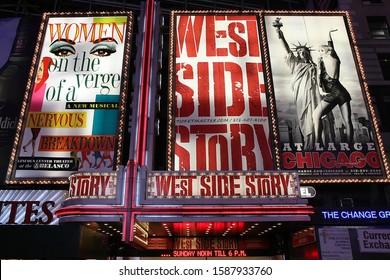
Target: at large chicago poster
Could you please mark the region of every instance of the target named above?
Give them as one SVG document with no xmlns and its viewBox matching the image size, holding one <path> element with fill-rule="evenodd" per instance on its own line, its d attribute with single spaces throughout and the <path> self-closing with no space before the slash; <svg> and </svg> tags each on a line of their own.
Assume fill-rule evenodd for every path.
<svg viewBox="0 0 390 280">
<path fill-rule="evenodd" d="M 380 140 L 378 129 L 375 125 L 372 107 L 364 81 L 356 46 L 356 42 L 351 31 L 347 13 L 310 13 L 264 12 L 263 16 L 269 59 L 272 81 L 269 85 L 269 90 L 273 92 L 278 140 L 276 147 L 280 166 L 283 170 L 298 170 L 301 178 L 316 180 L 372 180 L 386 177 L 383 158 L 384 154 L 380 147 Z"/>
</svg>

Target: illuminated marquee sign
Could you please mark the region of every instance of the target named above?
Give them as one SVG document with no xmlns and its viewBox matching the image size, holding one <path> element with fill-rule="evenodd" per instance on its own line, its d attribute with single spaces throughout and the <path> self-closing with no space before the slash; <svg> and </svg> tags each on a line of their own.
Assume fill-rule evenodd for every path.
<svg viewBox="0 0 390 280">
<path fill-rule="evenodd" d="M 213 250 L 222 249 L 239 249 L 239 244 L 238 239 L 234 238 L 200 238 L 194 237 L 188 238 L 182 237 L 184 238 L 175 238 L 173 245 L 173 250 L 202 250 L 209 249 Z"/>
<path fill-rule="evenodd" d="M 60 207 L 65 198 L 65 191 L 51 190 L 0 190 L 0 225 L 58 225 L 58 218 L 56 217 L 55 213 Z"/>
<path fill-rule="evenodd" d="M 239 198 L 276 198 L 280 197 L 287 198 L 294 198 L 299 197 L 298 182 L 298 178 L 297 173 L 285 172 L 229 172 L 228 173 L 218 172 L 214 173 L 210 172 L 206 173 L 198 172 L 148 172 L 148 179 L 147 198 L 220 198 L 224 197 Z"/>
<path fill-rule="evenodd" d="M 248 253 L 244 250 L 173 250 L 171 255 L 168 256 L 177 257 L 246 257 Z M 167 255 L 162 255 L 162 257 L 166 256 Z"/>
<path fill-rule="evenodd" d="M 117 173 L 87 173 L 73 174 L 70 178 L 70 186 L 69 191 L 67 196 L 67 200 L 76 198 L 97 199 L 111 199 L 116 198 L 117 188 Z"/>
<path fill-rule="evenodd" d="M 120 164 L 125 105 L 125 93 L 127 89 L 128 61 L 124 62 L 125 57 L 129 57 L 132 16 L 131 12 L 116 12 L 114 13 L 104 13 L 44 14 L 40 32 L 31 70 L 31 77 L 27 85 L 26 92 L 12 154 L 7 174 L 7 183 L 11 184 L 22 183 L 28 184 L 33 181 L 44 184 L 55 183 L 68 183 L 68 178 L 72 173 L 90 171 L 108 172 L 117 170 Z"/>
<path fill-rule="evenodd" d="M 174 238 L 172 243 L 171 239 L 158 240 L 159 242 L 164 244 L 166 246 L 161 246 L 156 247 L 155 244 L 154 238 L 150 238 L 152 245 L 150 248 L 148 245 L 148 250 L 162 250 L 166 251 L 160 256 L 165 257 L 243 257 L 255 254 L 259 252 L 259 250 L 267 250 L 271 248 L 268 240 L 263 238 L 256 238 L 256 240 L 249 238 L 244 238 L 236 239 L 238 238 L 215 237 L 182 237 L 180 238 Z"/>
<path fill-rule="evenodd" d="M 203 12 L 184 11 L 182 12 L 173 12 L 171 56 L 172 64 L 171 68 L 169 114 L 169 126 L 173 128 L 174 133 L 169 132 L 169 152 L 171 157 L 169 169 L 178 170 L 274 170 L 270 139 L 268 106 L 265 89 L 259 30 L 259 16 L 255 13 L 238 14 L 222 12 L 211 13 Z"/>
</svg>

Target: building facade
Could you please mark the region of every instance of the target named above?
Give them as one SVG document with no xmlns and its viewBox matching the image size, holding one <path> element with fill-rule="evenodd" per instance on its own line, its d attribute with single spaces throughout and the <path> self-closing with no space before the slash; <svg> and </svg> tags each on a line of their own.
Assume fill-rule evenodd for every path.
<svg viewBox="0 0 390 280">
<path fill-rule="evenodd" d="M 11 158 L 2 162 L 1 213 L 2 258 L 75 259 L 225 258 L 280 259 L 388 259 L 390 255 L 389 173 L 386 156 L 389 150 L 386 90 L 389 86 L 389 33 L 386 11 L 390 3 L 382 1 L 219 1 L 86 1 L 3 4 L 4 42 L 8 49 L 1 67 L 1 120 L 2 158 Z M 305 62 L 312 74 L 306 82 L 312 82 L 316 91 L 311 93 L 291 92 L 291 73 L 284 63 L 284 49 L 290 57 L 306 50 L 312 57 Z M 315 109 L 335 102 L 310 99 L 301 100 L 301 96 L 315 96 L 321 88 L 321 64 L 331 74 L 331 64 L 337 73 L 331 80 L 338 88 L 341 81 L 351 96 L 328 111 Z M 36 96 L 40 63 L 49 57 L 43 105 L 38 111 L 31 108 Z M 329 46 L 329 40 L 338 55 L 320 57 L 318 41 Z M 299 109 L 307 105 L 314 106 L 310 114 Z M 314 138 L 321 127 L 323 137 Z M 349 115 L 342 111 L 349 103 Z"/>
</svg>

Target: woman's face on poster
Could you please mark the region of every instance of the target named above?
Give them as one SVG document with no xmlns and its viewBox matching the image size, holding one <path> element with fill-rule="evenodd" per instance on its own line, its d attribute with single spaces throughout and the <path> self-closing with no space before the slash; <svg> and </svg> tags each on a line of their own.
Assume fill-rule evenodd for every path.
<svg viewBox="0 0 390 280">
<path fill-rule="evenodd" d="M 44 64 L 42 60 L 41 63 L 40 63 L 36 77 L 36 82 L 38 83 L 42 80 L 44 71 Z"/>
<path fill-rule="evenodd" d="M 101 57 L 106 57 L 110 56 L 116 52 L 118 44 L 114 38 L 102 38 L 91 43 L 87 42 L 81 43 L 77 43 L 73 41 L 64 39 L 56 40 L 49 46 L 49 51 L 56 56 L 64 58 L 69 56 L 81 54 L 83 52 L 92 56 Z"/>
</svg>

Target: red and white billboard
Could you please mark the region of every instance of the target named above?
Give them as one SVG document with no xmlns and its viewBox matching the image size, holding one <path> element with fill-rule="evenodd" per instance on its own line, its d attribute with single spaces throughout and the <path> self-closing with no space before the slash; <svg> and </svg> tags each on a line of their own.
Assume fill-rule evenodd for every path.
<svg viewBox="0 0 390 280">
<path fill-rule="evenodd" d="M 170 97 L 169 126 L 174 129 L 169 131 L 169 152 L 173 162 L 169 163 L 169 168 L 175 170 L 274 170 L 269 125 L 269 110 L 265 88 L 264 64 L 262 59 L 259 20 L 259 15 L 255 13 L 242 13 L 238 14 L 226 12 L 198 13 L 191 11 L 173 12 L 172 27 Z"/>
<path fill-rule="evenodd" d="M 7 176 L 7 183 L 29 183 L 33 181 L 41 183 L 68 183 L 67 179 L 73 172 L 96 171 L 110 172 L 117 169 L 120 163 L 124 117 L 126 83 L 128 72 L 128 61 L 125 61 L 130 51 L 130 42 L 132 14 L 128 12 L 96 13 L 44 14 L 35 54 L 27 87 Z"/>
<path fill-rule="evenodd" d="M 382 179 L 388 177 L 387 170 L 384 165 L 385 156 L 366 83 L 363 79 L 364 75 L 348 15 L 344 12 L 326 13 L 282 12 L 262 12 L 262 20 L 266 42 L 267 65 L 270 64 L 270 82 L 267 86 L 275 109 L 272 114 L 276 117 L 274 131 L 277 135 L 276 150 L 277 167 L 283 170 L 297 170 L 301 176 L 302 181 L 335 182 L 350 180 L 356 181 Z"/>
</svg>

